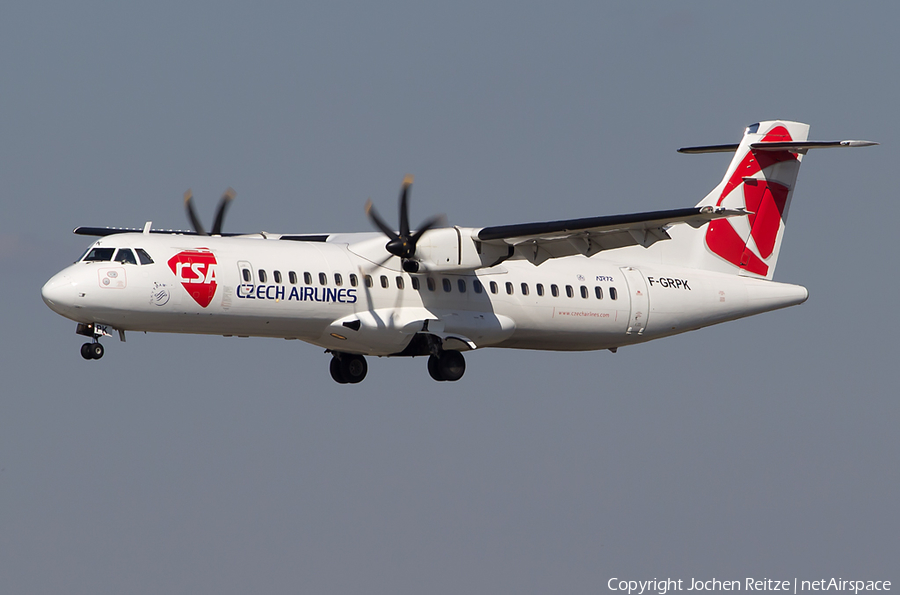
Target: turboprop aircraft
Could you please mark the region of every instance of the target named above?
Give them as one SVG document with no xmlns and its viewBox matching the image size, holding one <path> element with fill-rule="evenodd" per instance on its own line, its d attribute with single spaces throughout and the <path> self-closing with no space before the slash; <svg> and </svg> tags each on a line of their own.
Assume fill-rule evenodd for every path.
<svg viewBox="0 0 900 595">
<path fill-rule="evenodd" d="M 413 230 L 409 223 L 410 176 L 402 181 L 398 231 L 386 224 L 369 201 L 365 212 L 380 233 L 270 234 L 223 234 L 223 216 L 235 193 L 229 189 L 222 198 L 212 230 L 207 234 L 196 214 L 190 190 L 184 200 L 193 231 L 153 230 L 149 222 L 141 229 L 77 227 L 75 234 L 100 237 L 77 262 L 52 277 L 42 288 L 42 298 L 52 310 L 77 322 L 76 332 L 91 339 L 80 348 L 84 359 L 100 359 L 105 351 L 99 338 L 134 331 L 268 337 L 303 340 L 330 352 L 330 374 L 338 383 L 359 383 L 367 374 L 366 356 L 427 356 L 430 377 L 439 381 L 458 381 L 465 372 L 464 352 L 490 347 L 547 350 L 611 350 L 801 303 L 809 296 L 804 286 L 772 282 L 801 160 L 811 148 L 874 146 L 870 141 L 808 141 L 808 125 L 787 121 L 766 121 L 747 127 L 739 144 L 681 148 L 682 153 L 734 152 L 734 156 L 721 182 L 696 207 L 610 216 L 475 228 L 447 226 L 436 216 Z"/>
</svg>

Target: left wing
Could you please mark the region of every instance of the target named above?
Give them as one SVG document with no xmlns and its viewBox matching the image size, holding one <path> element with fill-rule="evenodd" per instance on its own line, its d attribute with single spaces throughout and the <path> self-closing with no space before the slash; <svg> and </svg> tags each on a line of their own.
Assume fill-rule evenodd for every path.
<svg viewBox="0 0 900 595">
<path fill-rule="evenodd" d="M 475 234 L 478 240 L 488 244 L 513 246 L 519 253 L 537 266 L 548 259 L 580 254 L 591 256 L 601 251 L 636 245 L 648 247 L 658 241 L 671 239 L 666 230 L 674 224 L 686 223 L 697 229 L 712 220 L 728 217 L 747 215 L 748 211 L 741 209 L 716 208 L 708 206 L 669 210 L 533 223 L 484 227 Z"/>
</svg>

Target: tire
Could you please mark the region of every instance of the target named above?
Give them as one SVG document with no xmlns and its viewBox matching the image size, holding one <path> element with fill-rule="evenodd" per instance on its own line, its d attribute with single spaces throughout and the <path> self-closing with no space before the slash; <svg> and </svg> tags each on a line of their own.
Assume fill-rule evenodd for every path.
<svg viewBox="0 0 900 595">
<path fill-rule="evenodd" d="M 356 384 L 362 381 L 367 376 L 367 364 L 364 356 L 353 354 L 344 354 L 340 360 L 340 368 L 342 375 L 348 383 Z"/>
<path fill-rule="evenodd" d="M 329 367 L 330 373 L 333 379 L 340 384 L 345 384 L 348 382 L 344 377 L 341 371 L 341 364 L 340 360 L 336 357 L 332 357 Z"/>
<path fill-rule="evenodd" d="M 448 350 L 443 352 L 439 358 L 437 367 L 440 374 L 443 379 L 449 381 L 457 381 L 463 376 L 466 367 L 464 358 L 460 352 L 452 350 Z"/>
<path fill-rule="evenodd" d="M 441 375 L 439 368 L 439 358 L 431 354 L 428 359 L 427 366 L 429 374 L 435 381 L 444 381 L 444 379 Z"/>
<path fill-rule="evenodd" d="M 92 348 L 91 350 L 92 344 L 90 343 L 84 343 L 81 347 L 80 352 L 82 357 L 86 360 L 93 359 Z"/>
<path fill-rule="evenodd" d="M 93 359 L 98 359 L 102 358 L 104 354 L 104 350 L 103 346 L 99 343 L 94 343 L 90 345 L 91 355 Z"/>
</svg>

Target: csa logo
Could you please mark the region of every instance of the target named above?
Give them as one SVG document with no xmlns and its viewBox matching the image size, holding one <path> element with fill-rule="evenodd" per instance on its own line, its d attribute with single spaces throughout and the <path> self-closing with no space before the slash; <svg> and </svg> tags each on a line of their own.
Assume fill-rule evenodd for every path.
<svg viewBox="0 0 900 595">
<path fill-rule="evenodd" d="M 737 202 L 742 198 L 743 206 L 750 212 L 748 216 L 751 234 L 758 252 L 752 251 L 747 239 L 742 238 L 727 219 L 720 219 L 710 222 L 706 235 L 706 242 L 711 251 L 732 264 L 753 273 L 763 276 L 768 275 L 769 267 L 765 261 L 773 254 L 778 234 L 783 224 L 784 212 L 790 188 L 773 181 L 752 177 L 757 173 L 778 163 L 798 161 L 797 155 L 788 151 L 755 151 L 751 149 L 743 158 L 730 178 L 716 204 L 720 206 L 733 195 L 731 202 Z M 790 134 L 783 126 L 775 126 L 761 142 L 792 141 Z M 739 187 L 742 191 L 743 197 L 736 191 Z"/>
<path fill-rule="evenodd" d="M 189 295 L 202 307 L 206 308 L 211 302 L 217 290 L 216 275 L 217 262 L 213 253 L 203 247 L 193 250 L 182 251 L 169 259 L 168 265 Z"/>
</svg>

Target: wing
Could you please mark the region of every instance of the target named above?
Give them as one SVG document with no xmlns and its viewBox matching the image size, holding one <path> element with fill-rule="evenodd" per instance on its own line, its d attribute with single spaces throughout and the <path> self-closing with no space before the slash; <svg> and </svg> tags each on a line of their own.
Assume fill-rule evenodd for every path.
<svg viewBox="0 0 900 595">
<path fill-rule="evenodd" d="M 525 258 L 537 265 L 548 259 L 580 254 L 591 256 L 601 251 L 637 245 L 648 247 L 658 241 L 670 239 L 667 228 L 683 222 L 697 229 L 712 220 L 728 217 L 747 215 L 748 211 L 741 209 L 729 209 L 706 206 L 680 209 L 555 221 L 486 227 L 479 230 L 476 235 L 478 240 L 488 244 L 513 246 Z"/>
</svg>

